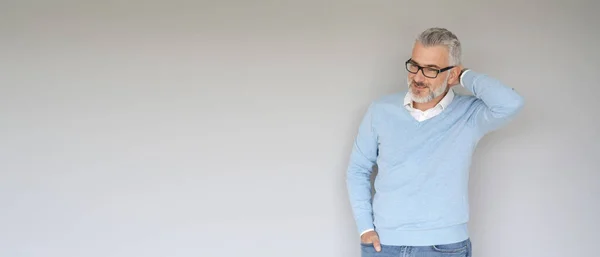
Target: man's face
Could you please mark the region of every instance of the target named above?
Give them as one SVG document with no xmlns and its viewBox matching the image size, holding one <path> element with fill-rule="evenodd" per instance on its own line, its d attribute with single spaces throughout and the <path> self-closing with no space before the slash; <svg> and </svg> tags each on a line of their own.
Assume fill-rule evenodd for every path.
<svg viewBox="0 0 600 257">
<path fill-rule="evenodd" d="M 431 101 L 445 93 L 448 85 L 449 71 L 439 73 L 436 78 L 430 78 L 423 75 L 423 70 L 419 70 L 416 74 L 408 73 L 407 81 L 410 95 L 413 101 L 420 103 L 425 103 Z M 413 48 L 411 63 L 423 67 L 427 67 L 439 70 L 448 66 L 449 62 L 449 54 L 447 48 L 443 46 L 438 46 L 426 47 L 417 41 Z"/>
</svg>

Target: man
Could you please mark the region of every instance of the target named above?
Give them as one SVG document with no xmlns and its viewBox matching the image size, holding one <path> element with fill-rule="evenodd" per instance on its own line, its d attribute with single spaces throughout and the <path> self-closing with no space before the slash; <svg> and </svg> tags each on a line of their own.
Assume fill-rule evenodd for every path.
<svg viewBox="0 0 600 257">
<path fill-rule="evenodd" d="M 468 185 L 469 168 L 473 152 L 478 142 L 484 135 L 505 125 L 523 108 L 523 98 L 511 88 L 492 78 L 469 69 L 464 69 L 461 63 L 461 45 L 457 37 L 450 31 L 440 28 L 431 28 L 421 33 L 414 44 L 411 58 L 406 62 L 408 90 L 404 92 L 385 96 L 371 103 L 359 127 L 347 172 L 347 187 L 354 217 L 361 238 L 362 256 L 471 256 L 471 243 L 467 227 L 469 218 Z M 458 84 L 471 91 L 475 96 L 458 95 L 453 92 L 452 87 Z M 370 179 L 374 164 L 378 166 L 378 174 L 374 180 L 375 193 L 372 199 Z"/>
</svg>

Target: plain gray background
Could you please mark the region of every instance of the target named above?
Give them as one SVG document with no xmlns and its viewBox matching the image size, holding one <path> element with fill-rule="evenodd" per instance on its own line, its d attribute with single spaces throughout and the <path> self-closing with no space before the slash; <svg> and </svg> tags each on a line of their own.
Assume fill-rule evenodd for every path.
<svg viewBox="0 0 600 257">
<path fill-rule="evenodd" d="M 596 256 L 600 234 L 600 187 L 598 89 L 600 6 L 597 1 L 216 1 L 0 1 L 0 7 L 0 256 L 20 257 L 225 256 L 348 257 L 359 256 L 358 237 L 346 196 L 345 171 L 358 123 L 370 100 L 406 88 L 404 61 L 409 58 L 414 37 L 429 26 L 443 26 L 457 33 L 463 44 L 465 66 L 494 77 L 517 89 L 526 99 L 526 107 L 512 124 L 486 137 L 478 146 L 471 172 L 471 230 L 475 257 L 527 256 L 531 257 Z"/>
</svg>

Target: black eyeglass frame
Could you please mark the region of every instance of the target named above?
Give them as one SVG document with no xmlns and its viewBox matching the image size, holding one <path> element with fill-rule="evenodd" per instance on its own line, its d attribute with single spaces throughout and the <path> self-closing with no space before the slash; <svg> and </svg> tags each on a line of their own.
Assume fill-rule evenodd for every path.
<svg viewBox="0 0 600 257">
<path fill-rule="evenodd" d="M 450 66 L 440 69 L 435 69 L 431 67 L 423 67 L 418 65 L 414 63 L 411 63 L 412 59 L 408 59 L 405 63 L 405 67 L 408 72 L 412 74 L 417 74 L 420 70 L 425 77 L 430 78 L 437 78 L 437 76 L 441 73 L 456 67 L 457 66 Z M 425 75 L 423 69 L 426 68 L 431 69 L 436 71 L 436 75 L 433 77 L 432 77 Z M 418 67 L 418 70 L 415 72 L 410 71 L 408 67 L 409 63 L 414 66 Z"/>
</svg>

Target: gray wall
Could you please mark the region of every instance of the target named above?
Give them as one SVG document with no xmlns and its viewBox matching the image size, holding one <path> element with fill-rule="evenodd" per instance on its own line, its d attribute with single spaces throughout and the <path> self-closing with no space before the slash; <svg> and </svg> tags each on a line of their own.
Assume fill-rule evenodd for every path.
<svg viewBox="0 0 600 257">
<path fill-rule="evenodd" d="M 463 42 L 465 66 L 493 76 L 516 88 L 526 99 L 526 108 L 510 126 L 486 137 L 478 147 L 471 172 L 472 239 L 476 256 L 494 257 L 513 256 L 543 257 L 564 256 L 595 256 L 600 235 L 600 188 L 598 88 L 600 5 L 593 1 L 362 1 L 215 1 L 211 3 L 130 1 L 3 1 L 0 5 L 0 257 L 129 256 L 359 256 L 358 239 L 346 197 L 344 173 L 359 120 L 371 99 L 405 88 L 404 61 L 409 57 L 414 36 L 428 26 L 443 26 L 455 31 Z"/>
</svg>

